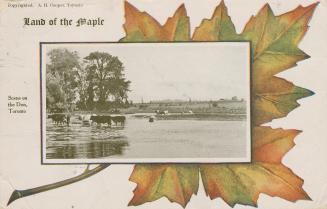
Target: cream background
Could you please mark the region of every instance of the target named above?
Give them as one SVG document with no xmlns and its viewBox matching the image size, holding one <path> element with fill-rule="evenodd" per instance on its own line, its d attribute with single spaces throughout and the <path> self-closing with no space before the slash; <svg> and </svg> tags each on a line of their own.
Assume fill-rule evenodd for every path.
<svg viewBox="0 0 327 209">
<path fill-rule="evenodd" d="M 0 205 L 4 208 L 14 188 L 25 189 L 49 183 L 71 177 L 80 173 L 86 167 L 81 165 L 51 166 L 40 166 L 39 102 L 38 41 L 116 41 L 125 35 L 122 26 L 124 21 L 123 2 L 119 0 L 98 0 L 91 2 L 84 0 L 84 8 L 71 10 L 61 9 L 34 10 L 30 9 L 14 9 L 6 8 L 6 2 L 1 0 L 0 24 L 0 122 Z M 261 194 L 258 203 L 261 209 L 318 209 L 327 208 L 327 154 L 326 150 L 327 142 L 325 135 L 327 124 L 326 119 L 327 93 L 326 74 L 327 58 L 327 1 L 323 0 L 319 5 L 310 23 L 311 27 L 301 43 L 300 48 L 310 55 L 310 59 L 300 62 L 296 67 L 279 75 L 301 86 L 312 90 L 317 94 L 300 101 L 301 106 L 289 114 L 287 118 L 276 120 L 269 124 L 275 128 L 296 128 L 304 131 L 295 140 L 297 146 L 288 153 L 284 158 L 283 162 L 297 174 L 305 180 L 304 188 L 314 201 L 300 201 L 293 203 L 278 198 L 274 198 Z M 15 209 L 63 209 L 67 208 L 90 209 L 114 209 L 133 208 L 126 205 L 131 198 L 135 184 L 127 180 L 132 170 L 133 165 L 115 165 L 92 177 L 69 186 L 19 200 L 8 207 Z M 214 0 L 201 1 L 191 0 L 187 1 L 171 0 L 130 0 L 131 3 L 141 10 L 145 10 L 163 24 L 168 17 L 172 15 L 179 5 L 184 2 L 191 20 L 192 32 L 202 19 L 210 17 L 214 9 L 220 1 Z M 277 15 L 293 9 L 300 4 L 307 5 L 315 1 L 295 0 L 290 1 L 274 0 L 253 0 L 249 1 L 233 0 L 225 0 L 236 29 L 240 32 L 250 16 L 256 14 L 267 1 Z M 51 29 L 47 27 L 39 27 L 36 34 L 36 27 L 22 28 L 22 18 L 27 16 L 36 17 L 46 16 L 53 17 L 95 17 L 100 16 L 105 18 L 105 26 L 93 29 L 83 29 L 56 27 Z M 186 208 L 190 209 L 211 208 L 230 208 L 221 199 L 211 200 L 206 196 L 201 182 L 198 196 L 193 196 Z M 7 95 L 28 96 L 28 113 L 24 115 L 9 115 L 7 108 Z M 182 208 L 178 205 L 169 202 L 165 197 L 157 201 L 136 207 L 141 209 Z M 251 208 L 238 205 L 234 208 Z"/>
</svg>

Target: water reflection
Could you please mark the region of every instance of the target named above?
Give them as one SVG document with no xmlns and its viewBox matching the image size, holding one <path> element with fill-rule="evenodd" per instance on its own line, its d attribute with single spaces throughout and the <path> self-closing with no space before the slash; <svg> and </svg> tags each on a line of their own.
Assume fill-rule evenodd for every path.
<svg viewBox="0 0 327 209">
<path fill-rule="evenodd" d="M 69 127 L 65 126 L 60 126 L 52 124 L 51 121 L 47 121 L 47 128 L 46 137 L 47 135 L 46 158 L 49 159 L 58 159 L 97 158 L 102 158 L 112 156 L 116 156 L 123 155 L 125 149 L 129 144 L 125 136 L 123 136 L 121 132 L 123 129 L 123 127 L 118 127 L 112 128 L 105 126 L 84 126 L 80 123 L 78 121 L 74 121 Z"/>
<path fill-rule="evenodd" d="M 67 144 L 64 146 L 49 146 L 48 148 L 47 155 L 46 155 L 48 159 L 66 159 L 87 158 L 99 158 L 111 156 L 116 155 L 122 155 L 124 150 L 124 147 L 128 146 L 128 142 L 125 140 L 117 140 L 113 141 L 109 140 L 105 140 L 101 141 L 97 141 L 83 144 Z"/>
</svg>

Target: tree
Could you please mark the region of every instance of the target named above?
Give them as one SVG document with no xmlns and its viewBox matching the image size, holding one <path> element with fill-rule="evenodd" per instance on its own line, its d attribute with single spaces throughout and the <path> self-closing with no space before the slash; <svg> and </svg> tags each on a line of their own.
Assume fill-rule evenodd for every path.
<svg viewBox="0 0 327 209">
<path fill-rule="evenodd" d="M 91 110 L 97 107 L 104 109 L 108 103 L 113 103 L 119 107 L 123 104 L 128 105 L 127 94 L 129 90 L 130 82 L 125 79 L 123 74 L 124 68 L 123 64 L 118 58 L 107 53 L 95 52 L 91 53 L 82 61 L 76 51 L 72 52 L 64 48 L 59 48 L 49 51 L 48 56 L 47 70 L 46 71 L 47 108 L 56 108 L 73 110 L 73 106 L 77 105 L 82 110 Z"/>
<path fill-rule="evenodd" d="M 124 67 L 121 61 L 116 57 L 104 52 L 93 52 L 83 59 L 87 61 L 86 70 L 87 68 L 88 72 L 87 80 L 89 81 L 88 92 L 88 103 L 92 103 L 96 96 L 99 105 L 103 107 L 108 99 L 108 98 L 112 98 L 117 103 L 121 103 L 127 100 L 127 92 L 129 91 L 130 81 L 126 81 L 123 73 Z"/>
<path fill-rule="evenodd" d="M 46 70 L 47 78 L 46 86 L 47 92 L 47 107 L 52 108 L 58 108 L 58 107 L 66 109 L 70 108 L 71 104 L 75 102 L 76 98 L 76 93 L 78 85 L 78 71 L 80 68 L 79 57 L 77 52 L 72 52 L 66 49 L 60 48 L 52 50 L 47 54 L 49 59 Z"/>
<path fill-rule="evenodd" d="M 47 108 L 51 110 L 60 108 L 64 108 L 65 98 L 65 96 L 60 84 L 60 79 L 56 76 L 49 74 L 46 79 L 46 104 Z"/>
</svg>

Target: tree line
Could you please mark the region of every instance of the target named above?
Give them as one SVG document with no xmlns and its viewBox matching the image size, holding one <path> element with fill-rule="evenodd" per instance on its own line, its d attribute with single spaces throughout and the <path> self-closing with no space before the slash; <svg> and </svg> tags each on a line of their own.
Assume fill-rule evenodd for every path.
<svg viewBox="0 0 327 209">
<path fill-rule="evenodd" d="M 82 59 L 79 56 L 78 52 L 69 50 L 64 48 L 60 48 L 56 49 L 53 49 L 47 53 L 46 76 L 46 104 L 47 110 L 54 112 L 81 110 L 109 110 L 113 108 L 125 107 L 130 104 L 127 93 L 128 93 L 131 81 L 126 80 L 124 73 L 125 68 L 122 62 L 117 57 L 105 52 L 92 52 L 87 56 Z"/>
</svg>

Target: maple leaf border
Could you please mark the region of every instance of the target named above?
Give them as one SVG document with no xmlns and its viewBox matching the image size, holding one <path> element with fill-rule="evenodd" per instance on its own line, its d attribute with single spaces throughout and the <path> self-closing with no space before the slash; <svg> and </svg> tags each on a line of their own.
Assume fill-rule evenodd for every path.
<svg viewBox="0 0 327 209">
<path fill-rule="evenodd" d="M 260 190 L 263 188 L 255 188 L 259 191 L 249 191 L 254 193 L 249 196 L 243 195 L 224 195 L 224 190 L 229 190 L 233 186 L 233 182 L 224 186 L 216 185 L 215 176 L 202 175 L 208 170 L 218 169 L 220 173 L 225 168 L 238 178 L 238 172 L 242 172 L 236 167 L 243 167 L 234 164 L 212 165 L 203 164 L 191 165 L 186 164 L 180 165 L 173 164 L 151 165 L 136 165 L 129 181 L 135 182 L 137 185 L 134 191 L 134 196 L 128 205 L 138 205 L 157 200 L 164 196 L 172 202 L 176 202 L 185 208 L 193 194 L 197 194 L 198 184 L 193 185 L 187 181 L 176 180 L 175 182 L 169 182 L 169 187 L 178 187 L 177 192 L 163 186 L 159 186 L 155 175 L 160 175 L 159 182 L 165 181 L 168 182 L 168 178 L 180 178 L 180 176 L 198 181 L 199 171 L 204 178 L 203 183 L 207 194 L 212 199 L 220 197 L 229 205 L 233 207 L 238 204 L 257 206 L 257 200 L 260 193 L 265 193 L 271 196 L 278 196 L 282 198 L 293 202 L 301 199 L 310 200 L 310 198 L 302 188 L 303 180 L 295 175 L 292 171 L 283 165 L 281 161 L 285 154 L 295 145 L 293 140 L 297 134 L 302 131 L 292 130 L 273 129 L 261 125 L 275 119 L 285 117 L 293 110 L 299 106 L 297 100 L 313 95 L 312 91 L 295 86 L 284 79 L 275 76 L 275 74 L 295 66 L 297 62 L 309 58 L 309 56 L 296 47 L 294 48 L 295 54 L 292 58 L 294 63 L 284 63 L 284 66 L 270 70 L 270 75 L 266 75 L 256 72 L 256 75 L 263 77 L 259 82 L 275 82 L 277 86 L 284 86 L 281 93 L 272 94 L 273 90 L 268 95 L 263 89 L 253 88 L 253 85 L 259 85 L 251 79 L 251 120 L 253 112 L 255 120 L 251 122 L 251 134 L 256 129 L 261 129 L 260 136 L 265 139 L 264 133 L 277 132 L 281 135 L 292 132 L 291 137 L 287 136 L 284 141 L 287 139 L 288 145 L 284 147 L 282 151 L 275 148 L 275 152 L 279 152 L 279 156 L 273 157 L 273 153 L 266 153 L 267 149 L 259 149 L 254 156 L 252 151 L 252 162 L 247 164 L 252 168 L 263 163 L 280 163 L 282 167 L 270 172 L 277 172 L 281 170 L 293 177 L 288 179 L 298 185 L 291 189 L 298 190 L 298 195 L 277 194 L 281 191 L 276 191 L 273 189 Z M 183 4 L 178 8 L 173 16 L 169 18 L 166 23 L 162 25 L 155 20 L 152 16 L 145 12 L 141 12 L 128 2 L 125 2 L 125 20 L 124 28 L 126 36 L 119 41 L 124 42 L 147 42 L 210 41 L 251 41 L 251 76 L 253 76 L 253 69 L 254 61 L 266 51 L 262 51 L 254 56 L 255 51 L 262 46 L 249 37 L 247 37 L 246 30 L 251 27 L 256 18 L 265 18 L 259 15 L 264 11 L 276 18 L 268 3 L 259 12 L 258 17 L 252 16 L 241 34 L 236 33 L 235 27 L 228 14 L 224 1 L 221 2 L 210 19 L 203 19 L 200 26 L 196 27 L 192 37 L 190 34 L 190 20 L 186 13 L 185 5 Z M 286 16 L 295 16 L 295 11 L 306 17 L 304 23 L 300 36 L 296 41 L 296 46 L 307 31 L 307 24 L 311 18 L 314 10 L 318 3 L 315 3 L 305 7 L 300 6 L 294 10 L 276 17 L 281 19 Z M 273 107 L 267 113 L 260 115 L 269 104 L 267 103 L 271 103 Z M 249 185 L 244 185 L 244 188 L 238 188 L 231 192 L 244 192 Z M 215 24 L 220 26 L 223 25 L 227 28 L 224 32 L 222 28 L 213 28 Z M 265 168 L 269 170 L 265 165 L 260 165 L 260 168 Z M 292 183 L 289 183 L 288 187 L 293 187 Z M 216 170 L 210 173 L 218 174 Z M 184 30 L 179 29 L 185 26 Z M 257 157 L 260 161 L 256 162 Z M 249 33 L 251 37 L 251 31 Z"/>
</svg>

